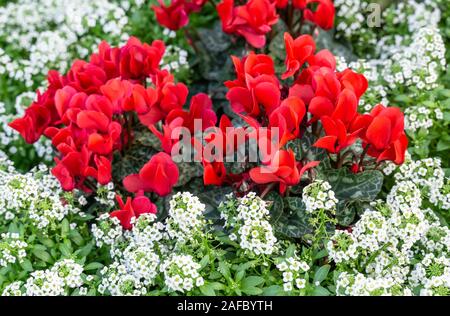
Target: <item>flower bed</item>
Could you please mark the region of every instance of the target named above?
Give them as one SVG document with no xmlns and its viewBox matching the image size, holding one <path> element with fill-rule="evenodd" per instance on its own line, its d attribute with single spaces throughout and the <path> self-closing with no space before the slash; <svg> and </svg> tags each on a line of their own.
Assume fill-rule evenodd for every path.
<svg viewBox="0 0 450 316">
<path fill-rule="evenodd" d="M 17 1 L 0 6 L 0 83 L 0 235 L 0 292 L 4 295 L 442 295 L 450 295 L 450 186 L 448 168 L 450 93 L 448 72 L 450 24 L 447 1 L 370 2 L 365 0 L 233 1 L 176 0 L 168 1 Z M 44 20 L 38 18 L 40 12 L 47 12 Z"/>
</svg>

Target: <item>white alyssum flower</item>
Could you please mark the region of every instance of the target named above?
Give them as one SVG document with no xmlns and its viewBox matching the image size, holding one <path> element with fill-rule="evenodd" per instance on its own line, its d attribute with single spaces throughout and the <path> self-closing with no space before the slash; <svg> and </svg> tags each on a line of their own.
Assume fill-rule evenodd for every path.
<svg viewBox="0 0 450 316">
<path fill-rule="evenodd" d="M 108 213 L 104 213 L 97 218 L 97 223 L 92 224 L 91 230 L 96 242 L 97 247 L 101 247 L 104 245 L 108 245 L 110 246 L 117 242 L 123 235 L 123 230 L 121 225 L 119 219 L 115 217 L 111 217 Z"/>
<path fill-rule="evenodd" d="M 188 255 L 173 255 L 162 263 L 161 267 L 161 271 L 164 275 L 165 279 L 165 283 L 170 291 L 177 291 L 183 293 L 191 291 L 195 287 L 201 286 L 204 282 L 203 278 L 200 274 L 200 270 L 201 266 L 193 260 L 192 256 Z"/>
<path fill-rule="evenodd" d="M 7 285 L 3 290 L 1 296 L 22 296 L 24 295 L 23 286 L 23 282 L 21 281 L 17 281 Z"/>
<path fill-rule="evenodd" d="M 127 12 L 117 3 L 113 1 L 103 0 L 90 1 L 86 0 L 19 0 L 0 7 L 0 36 L 7 42 L 7 49 L 0 51 L 0 75 L 5 75 L 12 79 L 24 82 L 27 87 L 33 87 L 40 82 L 49 69 L 56 69 L 64 72 L 72 59 L 86 57 L 94 46 L 104 39 L 115 42 L 126 40 L 128 19 Z M 100 33 L 100 39 L 93 34 Z"/>
<path fill-rule="evenodd" d="M 386 46 L 386 52 L 381 57 L 380 62 L 382 71 L 381 76 L 391 89 L 397 89 L 402 90 L 406 87 L 412 86 L 419 90 L 429 90 L 437 87 L 437 81 L 441 72 L 446 69 L 445 52 L 445 45 L 437 27 L 432 26 L 421 28 L 413 34 L 409 45 L 400 44 L 393 47 Z"/>
<path fill-rule="evenodd" d="M 433 120 L 431 116 L 431 110 L 423 106 L 416 106 L 414 107 L 410 107 L 405 110 L 405 129 L 411 132 L 415 132 L 420 129 L 426 131 L 433 126 Z"/>
<path fill-rule="evenodd" d="M 21 263 L 26 256 L 26 249 L 29 245 L 19 237 L 21 236 L 17 233 L 13 233 L 7 232 L 9 233 L 2 233 L 0 236 L 0 266 L 5 267 L 11 264 L 17 263 Z"/>
<path fill-rule="evenodd" d="M 84 282 L 81 276 L 83 272 L 83 266 L 77 263 L 72 259 L 63 259 L 63 260 L 56 262 L 51 269 L 51 271 L 56 273 L 64 281 L 64 285 L 70 288 L 77 288 L 82 286 Z"/>
<path fill-rule="evenodd" d="M 203 229 L 206 224 L 203 214 L 205 210 L 205 205 L 199 201 L 198 197 L 195 196 L 188 192 L 180 192 L 173 196 L 169 203 L 170 205 L 169 216 L 166 221 L 166 227 L 170 238 L 176 239 L 182 242 L 191 240 L 195 235 L 203 233 Z"/>
<path fill-rule="evenodd" d="M 350 232 L 344 231 L 336 231 L 327 245 L 329 256 L 337 265 L 337 269 L 341 272 L 337 280 L 337 295 L 446 295 L 450 294 L 449 276 L 450 230 L 439 223 L 439 219 L 428 209 L 420 209 L 420 203 L 411 203 L 415 198 L 405 198 L 405 187 L 409 190 L 407 196 L 416 196 L 416 187 L 399 183 L 399 186 L 393 188 L 388 196 L 389 202 L 376 201 L 371 203 L 371 208 L 366 210 Z"/>
<path fill-rule="evenodd" d="M 0 223 L 8 223 L 13 219 L 20 215 L 28 218 L 40 229 L 45 233 L 50 228 L 52 223 L 56 223 L 60 222 L 69 214 L 80 214 L 80 210 L 71 203 L 65 203 L 63 198 L 67 193 L 62 190 L 58 181 L 54 176 L 50 175 L 46 166 L 42 165 L 25 174 L 20 174 L 11 166 L 4 170 L 0 169 Z"/>
<path fill-rule="evenodd" d="M 335 213 L 336 207 L 338 200 L 336 199 L 334 191 L 332 191 L 331 186 L 327 181 L 320 180 L 316 180 L 304 188 L 303 193 L 303 201 L 305 204 L 307 213 L 312 213 L 319 209 L 329 211 L 333 214 Z"/>
<path fill-rule="evenodd" d="M 221 214 L 221 218 L 225 220 L 224 227 L 230 230 L 230 239 L 238 241 L 241 248 L 255 255 L 265 254 L 269 255 L 275 252 L 277 248 L 277 240 L 274 234 L 273 229 L 269 221 L 269 212 L 267 203 L 259 197 L 254 192 L 250 192 L 244 197 L 236 199 L 232 195 L 228 195 L 226 201 L 222 202 L 219 208 Z"/>
<path fill-rule="evenodd" d="M 277 269 L 282 273 L 283 283 L 283 287 L 286 292 L 292 291 L 293 289 L 300 290 L 304 289 L 306 287 L 307 281 L 305 273 L 310 270 L 309 266 L 306 262 L 302 260 L 294 253 L 293 256 L 289 256 L 281 259 L 276 265 Z"/>
</svg>

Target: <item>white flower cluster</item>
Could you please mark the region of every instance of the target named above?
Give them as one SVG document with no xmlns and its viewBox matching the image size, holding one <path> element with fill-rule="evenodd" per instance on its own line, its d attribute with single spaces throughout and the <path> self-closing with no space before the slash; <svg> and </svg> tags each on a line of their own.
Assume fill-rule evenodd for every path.
<svg viewBox="0 0 450 316">
<path fill-rule="evenodd" d="M 101 294 L 122 295 L 146 295 L 148 286 L 153 285 L 155 277 L 159 274 L 160 255 L 167 253 L 161 242 L 166 236 L 163 223 L 155 222 L 155 214 L 142 214 L 136 221 L 132 230 L 118 233 L 118 229 L 121 228 L 120 223 L 113 223 L 114 228 L 109 230 L 111 235 L 106 243 L 105 238 L 102 239 L 103 243 L 97 239 L 97 245 L 107 244 L 111 246 L 110 253 L 113 263 L 101 270 L 102 279 L 98 289 Z M 105 223 L 105 219 L 101 219 Z"/>
<path fill-rule="evenodd" d="M 121 225 L 119 219 L 115 217 L 111 217 L 108 213 L 105 213 L 100 215 L 97 219 L 97 223 L 92 224 L 91 230 L 93 235 L 96 242 L 97 247 L 101 247 L 104 245 L 111 246 L 117 242 L 123 235 L 123 230 Z"/>
<path fill-rule="evenodd" d="M 446 210 L 450 209 L 450 205 L 448 201 L 448 185 L 446 185 L 444 180 L 445 174 L 441 166 L 441 160 L 438 158 L 427 158 L 416 161 L 411 159 L 406 159 L 404 164 L 400 166 L 394 176 L 397 181 L 405 181 L 414 183 L 420 191 L 423 199 L 425 199 L 434 205 Z"/>
<path fill-rule="evenodd" d="M 32 272 L 29 278 L 25 282 L 19 281 L 14 282 L 6 286 L 3 291 L 2 296 L 19 296 L 23 295 L 30 296 L 59 296 L 71 294 L 74 289 L 78 289 L 82 292 L 84 282 L 82 278 L 83 270 L 82 266 L 71 259 L 64 259 L 58 262 L 50 269 L 44 270 L 40 270 Z"/>
<path fill-rule="evenodd" d="M 430 253 L 425 255 L 421 262 L 415 265 L 411 273 L 409 280 L 412 286 L 420 286 L 421 288 L 420 295 L 425 296 L 434 296 L 432 295 L 446 296 L 450 296 L 450 261 L 448 257 L 442 256 L 438 257 L 431 253 Z"/>
<path fill-rule="evenodd" d="M 128 273 L 127 268 L 118 261 L 114 261 L 111 265 L 103 268 L 100 272 L 102 279 L 101 283 L 98 287 L 98 292 L 101 294 L 109 294 L 115 296 L 126 296 L 124 295 L 138 296 L 147 294 L 147 289 L 141 281 L 133 275 Z"/>
<path fill-rule="evenodd" d="M 51 270 L 57 273 L 57 274 L 63 281 L 65 286 L 72 288 L 78 288 L 82 286 L 84 282 L 81 276 L 83 272 L 83 266 L 82 266 L 71 259 L 64 259 L 55 263 Z"/>
<path fill-rule="evenodd" d="M 177 72 L 183 69 L 187 69 L 189 65 L 187 57 L 188 57 L 188 52 L 180 47 L 172 45 L 167 45 L 165 53 L 163 58 L 160 63 L 162 66 L 162 68 L 171 72 Z M 166 31 L 169 29 L 163 29 Z"/>
<path fill-rule="evenodd" d="M 44 76 L 49 69 L 57 69 L 64 72 L 75 57 L 82 58 L 87 56 L 93 47 L 99 43 L 102 37 L 107 36 L 110 41 L 125 41 L 128 36 L 125 31 L 128 20 L 126 10 L 115 1 L 103 0 L 90 1 L 86 0 L 19 0 L 0 7 L 0 36 L 8 49 L 0 50 L 0 75 L 4 74 L 12 79 L 24 82 L 28 88 L 41 82 L 36 81 L 36 76 Z"/>
<path fill-rule="evenodd" d="M 0 267 L 5 267 L 11 264 L 18 263 L 22 262 L 26 255 L 26 249 L 29 245 L 19 237 L 21 236 L 17 233 L 2 233 L 0 237 Z"/>
<path fill-rule="evenodd" d="M 194 196 L 188 192 L 179 192 L 173 196 L 169 203 L 169 216 L 166 221 L 166 225 L 167 231 L 170 237 L 181 242 L 186 242 L 191 240 L 195 235 L 202 234 L 206 223 L 202 213 L 205 211 L 205 205 L 199 201 L 198 197 Z"/>
<path fill-rule="evenodd" d="M 20 174 L 11 166 L 6 170 L 0 170 L 0 223 L 8 223 L 16 217 L 20 220 L 30 220 L 39 229 L 43 229 L 45 233 L 47 228 L 51 228 L 52 224 L 62 221 L 66 215 L 70 213 L 83 215 L 78 208 L 71 203 L 65 203 L 62 198 L 64 194 L 57 179 L 50 175 L 46 166 L 40 164 L 39 169 L 35 169 L 25 174 Z"/>
<path fill-rule="evenodd" d="M 419 188 L 411 181 L 400 181 L 395 184 L 392 188 L 390 192 L 387 197 L 387 203 L 394 209 L 405 213 L 410 212 L 417 209 L 421 207 L 422 201 L 421 192 Z"/>
<path fill-rule="evenodd" d="M 110 208 L 114 207 L 116 199 L 116 194 L 113 181 L 105 185 L 103 185 L 97 183 L 97 188 L 96 193 L 95 200 L 102 205 Z"/>
<path fill-rule="evenodd" d="M 184 292 L 188 292 L 192 290 L 194 286 L 199 287 L 204 284 L 204 280 L 199 271 L 201 267 L 198 263 L 193 260 L 192 256 L 188 255 L 173 255 L 168 259 L 164 261 L 159 270 L 164 273 L 165 283 L 169 289 L 173 291 Z"/>
<path fill-rule="evenodd" d="M 346 39 L 354 45 L 356 49 L 364 47 L 366 48 L 376 44 L 376 33 L 372 31 L 368 24 L 368 12 L 369 14 L 368 6 L 370 2 L 365 0 L 335 0 L 334 5 L 336 9 L 336 24 L 335 28 L 337 37 Z"/>
<path fill-rule="evenodd" d="M 437 204 L 441 209 L 448 210 L 450 209 L 450 179 L 447 179 L 446 183 L 444 185 L 441 189 L 437 197 L 436 196 Z M 430 201 L 432 201 L 433 195 L 431 198 L 430 196 Z"/>
<path fill-rule="evenodd" d="M 168 216 L 165 222 L 157 222 L 155 214 L 143 214 L 133 221 L 133 228 L 127 231 L 123 230 L 117 218 L 110 218 L 109 214 L 104 214 L 99 217 L 97 223 L 91 227 L 98 247 L 109 246 L 113 263 L 101 270 L 101 282 L 97 290 L 102 294 L 121 295 L 145 295 L 155 283 L 155 279 L 162 274 L 169 291 L 189 292 L 195 287 L 201 286 L 203 280 L 199 274 L 199 265 L 195 263 L 190 255 L 178 254 L 186 242 L 195 242 L 194 238 L 204 235 L 206 221 L 203 216 L 205 205 L 201 203 L 197 197 L 187 192 L 175 194 L 170 201 L 170 208 Z"/>
<path fill-rule="evenodd" d="M 400 182 L 390 192 L 387 203 L 380 201 L 372 202 L 372 206 L 363 213 L 360 219 L 350 231 L 336 231 L 326 246 L 330 257 L 337 265 L 337 269 L 341 272 L 336 283 L 338 295 L 450 295 L 450 281 L 449 269 L 444 267 L 450 266 L 450 230 L 440 224 L 436 216 L 429 209 L 421 210 L 421 203 L 420 192 L 412 182 Z M 435 267 L 427 269 L 431 262 L 428 258 L 439 258 L 439 269 Z"/>
<path fill-rule="evenodd" d="M 229 236 L 231 240 L 237 240 L 241 248 L 250 252 L 256 255 L 264 254 L 269 255 L 275 252 L 277 239 L 274 235 L 272 226 L 269 222 L 269 211 L 267 207 L 267 203 L 259 197 L 253 191 L 242 198 L 234 199 L 232 195 L 227 196 L 228 200 L 220 205 L 221 217 L 226 220 L 224 227 L 232 230 Z"/>
<path fill-rule="evenodd" d="M 304 188 L 302 197 L 306 207 L 306 211 L 309 213 L 314 213 L 315 211 L 320 209 L 328 211 L 332 214 L 334 214 L 336 210 L 336 206 L 338 201 L 335 197 L 334 191 L 332 191 L 331 186 L 327 181 L 320 180 L 316 180 Z"/>
<path fill-rule="evenodd" d="M 388 277 L 385 278 L 381 277 L 371 277 L 361 273 L 352 274 L 344 272 L 339 275 L 339 279 L 335 282 L 338 289 L 345 289 L 345 295 L 354 296 L 411 296 L 413 292 L 408 288 L 403 288 L 402 285 L 397 282 L 392 278 Z"/>
<path fill-rule="evenodd" d="M 306 262 L 301 260 L 295 253 L 294 255 L 286 258 L 283 258 L 280 262 L 276 264 L 277 269 L 282 272 L 283 282 L 283 287 L 284 291 L 288 292 L 293 291 L 294 287 L 299 290 L 304 289 L 306 285 L 307 281 L 305 273 L 310 270 L 309 266 Z"/>
<path fill-rule="evenodd" d="M 386 56 L 382 57 L 382 76 L 390 88 L 393 89 L 404 86 L 408 87 L 413 86 L 420 90 L 429 90 L 437 87 L 437 80 L 441 72 L 446 69 L 445 52 L 445 45 L 437 27 L 423 27 L 418 30 L 412 35 L 411 44 L 407 46 L 402 45 L 393 47 L 386 47 Z"/>
<path fill-rule="evenodd" d="M 437 5 L 435 0 L 405 0 L 397 2 L 395 5 L 389 7 L 383 11 L 383 18 L 390 27 L 394 29 L 402 29 L 406 28 L 409 34 L 413 34 L 421 28 L 429 26 L 437 26 L 441 18 L 441 12 Z"/>
<path fill-rule="evenodd" d="M 415 106 L 413 107 L 408 107 L 405 111 L 405 130 L 412 132 L 416 132 L 417 130 L 422 129 L 426 131 L 433 126 L 433 120 L 431 116 L 431 110 L 426 107 L 422 106 Z"/>
</svg>

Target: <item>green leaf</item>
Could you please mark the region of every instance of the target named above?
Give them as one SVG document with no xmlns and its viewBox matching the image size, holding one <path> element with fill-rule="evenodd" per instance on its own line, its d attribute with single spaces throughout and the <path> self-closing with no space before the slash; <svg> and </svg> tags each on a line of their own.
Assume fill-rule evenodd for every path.
<svg viewBox="0 0 450 316">
<path fill-rule="evenodd" d="M 8 228 L 8 232 L 11 233 L 19 233 L 19 229 L 17 225 L 15 224 L 17 223 L 12 222 L 9 226 Z"/>
<path fill-rule="evenodd" d="M 344 201 L 346 200 L 342 200 L 338 202 L 336 212 L 336 218 L 338 222 L 341 226 L 349 226 L 353 223 L 355 216 L 357 213 L 358 207 L 360 203 L 354 202 L 355 203 Z"/>
<path fill-rule="evenodd" d="M 336 170 L 326 170 L 319 173 L 318 177 L 329 182 L 338 200 L 360 200 L 371 201 L 375 199 L 381 190 L 384 178 L 382 173 L 377 170 L 370 170 L 355 174 L 351 173 L 347 168 L 343 168 Z"/>
<path fill-rule="evenodd" d="M 284 198 L 284 200 L 286 202 L 286 206 L 291 210 L 295 212 L 305 209 L 305 205 L 301 197 L 288 197 Z"/>
<path fill-rule="evenodd" d="M 178 180 L 175 186 L 176 187 L 180 187 L 185 185 L 193 178 L 202 176 L 203 172 L 203 169 L 200 163 L 192 162 L 181 162 L 177 163 L 179 174 Z"/>
<path fill-rule="evenodd" d="M 295 255 L 296 247 L 294 243 L 291 243 L 286 250 L 286 258 L 293 257 Z"/>
<path fill-rule="evenodd" d="M 47 251 L 36 249 L 36 247 L 35 247 L 32 252 L 37 258 L 45 262 L 50 263 L 52 262 L 52 259 L 50 255 Z"/>
<path fill-rule="evenodd" d="M 245 270 L 241 270 L 237 272 L 235 277 L 235 281 L 238 282 L 245 276 Z"/>
<path fill-rule="evenodd" d="M 312 228 L 310 222 L 310 214 L 307 213 L 305 208 L 298 208 L 295 212 L 291 210 L 291 212 L 287 214 L 285 213 L 278 223 L 275 223 L 274 228 L 277 233 L 289 238 L 301 238 L 307 235 L 312 233 Z"/>
<path fill-rule="evenodd" d="M 25 258 L 20 264 L 20 265 L 24 270 L 28 272 L 32 272 L 33 271 L 33 267 L 31 261 Z"/>
<path fill-rule="evenodd" d="M 209 279 L 212 280 L 218 279 L 222 277 L 222 274 L 218 271 L 212 271 L 209 275 Z"/>
<path fill-rule="evenodd" d="M 83 247 L 79 249 L 75 252 L 76 255 L 80 257 L 86 257 L 91 251 L 94 245 L 93 242 L 91 242 L 89 243 Z"/>
<path fill-rule="evenodd" d="M 201 268 L 202 268 L 208 265 L 209 263 L 209 255 L 205 255 L 202 259 L 199 264 L 200 264 Z"/>
<path fill-rule="evenodd" d="M 255 276 L 249 276 L 244 279 L 241 284 L 243 289 L 244 288 L 251 287 L 255 287 L 260 285 L 264 283 L 265 279 L 263 277 Z"/>
<path fill-rule="evenodd" d="M 280 296 L 284 295 L 284 292 L 281 286 L 277 285 L 273 285 L 264 289 L 262 295 L 265 296 Z"/>
<path fill-rule="evenodd" d="M 270 212 L 270 219 L 272 223 L 277 223 L 283 215 L 284 207 L 283 199 L 282 198 L 277 192 L 273 191 L 272 191 L 267 195 L 265 200 L 270 202 L 271 203 Z"/>
<path fill-rule="evenodd" d="M 67 245 L 63 243 L 59 245 L 59 249 L 64 257 L 70 257 L 72 253 L 72 248 Z"/>
<path fill-rule="evenodd" d="M 263 293 L 263 290 L 259 288 L 255 287 L 247 287 L 242 289 L 242 292 L 248 295 L 259 295 Z"/>
<path fill-rule="evenodd" d="M 331 267 L 330 265 L 323 265 L 325 266 L 321 266 L 315 273 L 314 278 L 314 282 L 321 282 L 326 279 L 327 276 Z"/>
<path fill-rule="evenodd" d="M 96 262 L 92 262 L 88 264 L 84 267 L 85 272 L 86 271 L 95 270 L 101 269 L 104 265 L 102 263 Z"/>
<path fill-rule="evenodd" d="M 54 241 L 49 238 L 38 238 L 39 241 L 48 248 L 53 248 L 55 245 Z"/>
<path fill-rule="evenodd" d="M 70 228 L 69 222 L 65 217 L 61 223 L 61 232 L 62 236 L 67 236 L 68 232 L 69 234 Z"/>
<path fill-rule="evenodd" d="M 223 261 L 221 261 L 219 262 L 218 271 L 220 271 L 225 278 L 229 279 L 231 276 L 229 267 L 227 263 Z"/>
<path fill-rule="evenodd" d="M 84 243 L 84 240 L 80 233 L 76 230 L 71 230 L 69 234 L 70 239 L 77 245 L 80 246 Z"/>
<path fill-rule="evenodd" d="M 202 294 L 206 296 L 216 296 L 215 291 L 213 287 L 210 283 L 207 283 L 205 284 L 199 288 Z"/>
<path fill-rule="evenodd" d="M 327 249 L 322 249 L 322 250 L 315 254 L 314 256 L 314 260 L 317 260 L 325 257 L 329 254 L 328 253 Z"/>
<path fill-rule="evenodd" d="M 329 296 L 331 294 L 330 291 L 325 288 L 321 286 L 318 286 L 314 288 L 312 295 L 317 296 Z"/>
</svg>

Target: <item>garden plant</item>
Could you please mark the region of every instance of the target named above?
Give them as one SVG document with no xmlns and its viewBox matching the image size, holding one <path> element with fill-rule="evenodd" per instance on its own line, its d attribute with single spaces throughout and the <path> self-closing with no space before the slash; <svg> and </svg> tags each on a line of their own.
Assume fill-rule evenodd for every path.
<svg viewBox="0 0 450 316">
<path fill-rule="evenodd" d="M 446 0 L 177 0 L 0 0 L 0 292 L 3 296 L 122 295 L 291 296 L 450 296 L 450 130 L 450 2 Z"/>
</svg>

